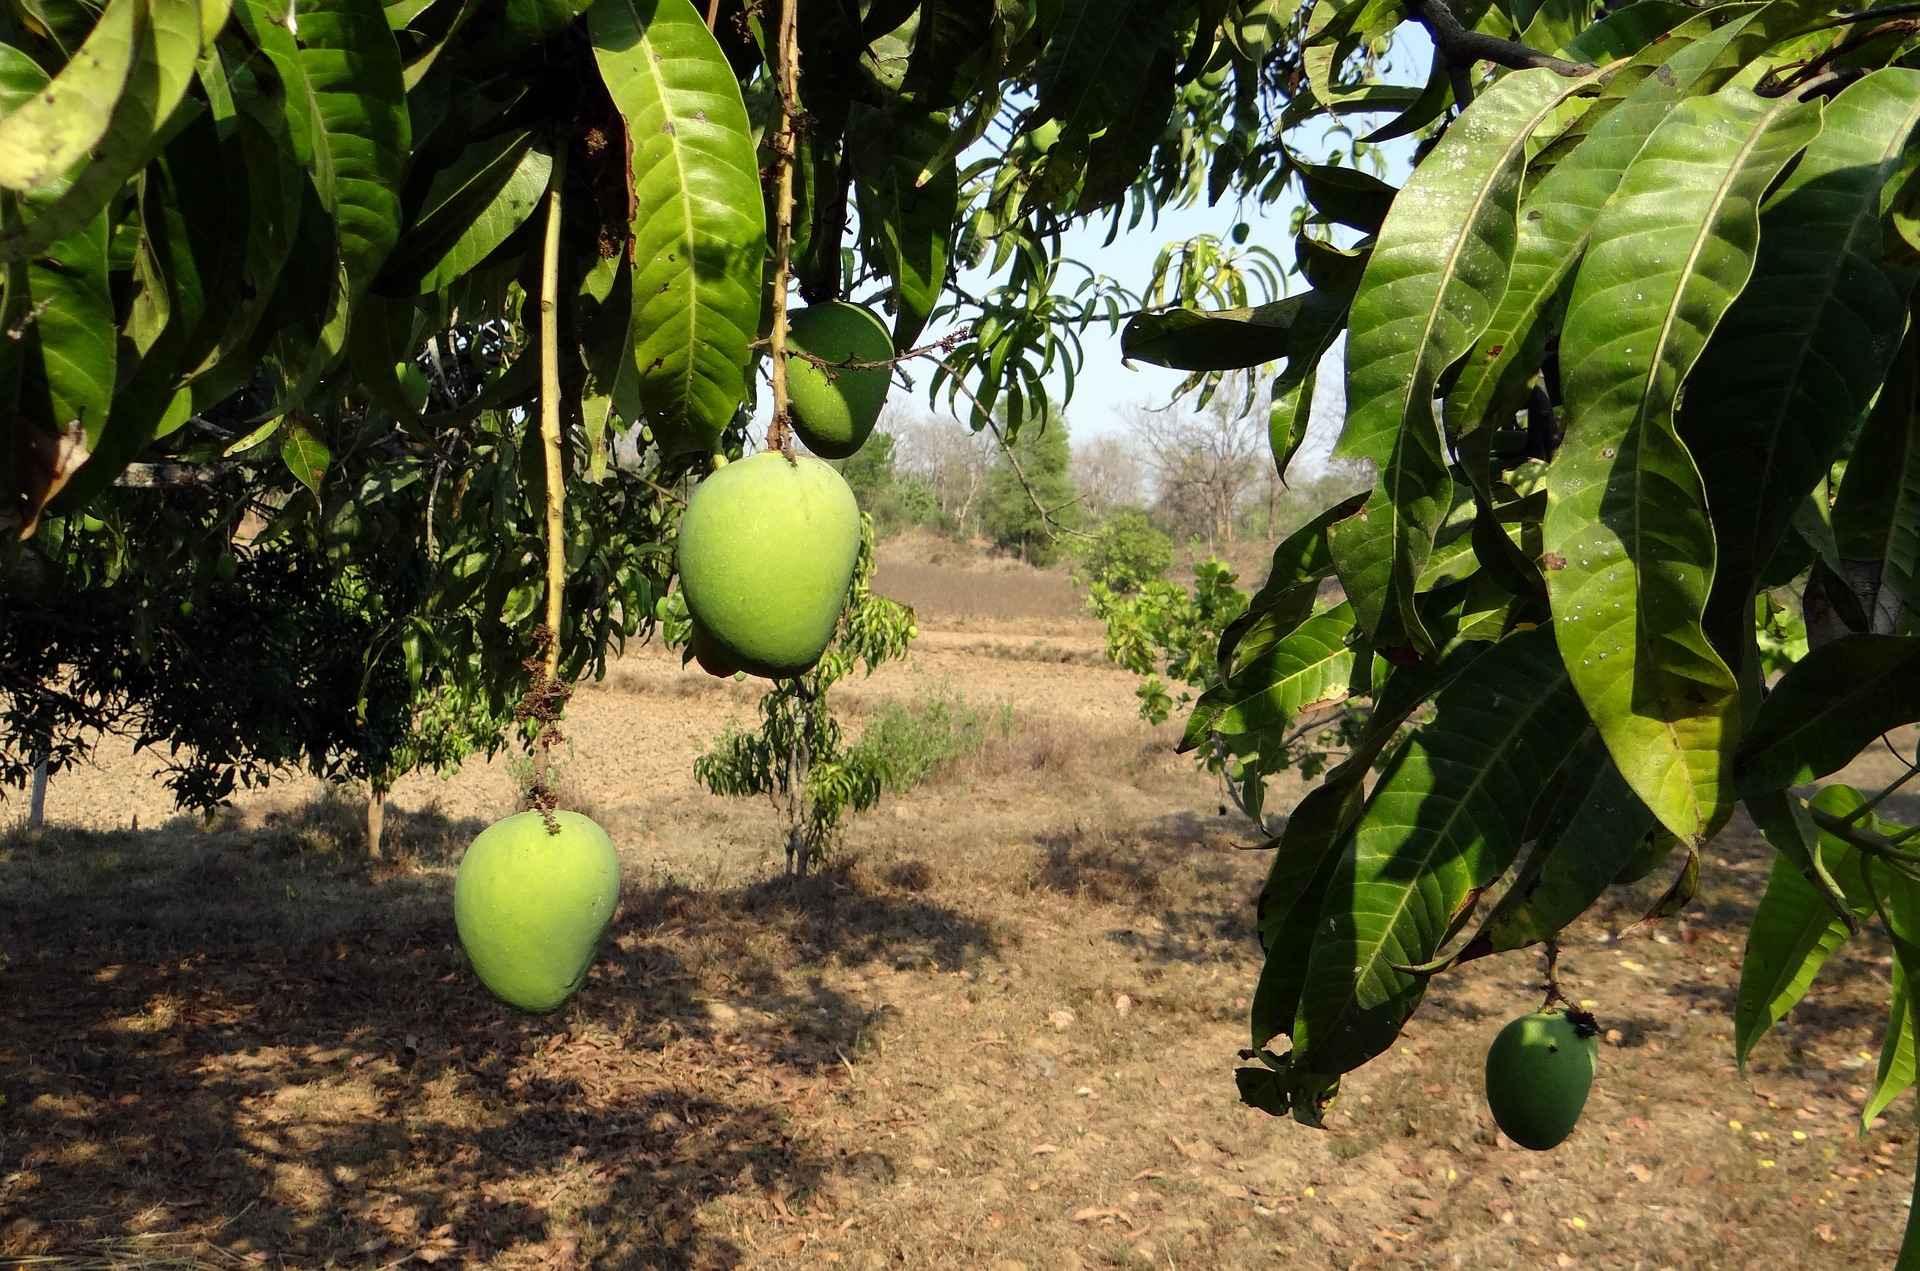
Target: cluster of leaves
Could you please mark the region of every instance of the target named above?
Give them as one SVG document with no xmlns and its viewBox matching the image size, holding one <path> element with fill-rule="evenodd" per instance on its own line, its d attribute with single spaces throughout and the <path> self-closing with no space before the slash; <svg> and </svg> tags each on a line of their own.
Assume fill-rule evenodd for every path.
<svg viewBox="0 0 1920 1271">
<path fill-rule="evenodd" d="M 799 677 L 776 681 L 760 700 L 761 728 L 754 732 L 730 728 L 694 763 L 694 774 L 712 793 L 732 797 L 767 797 L 787 820 L 786 862 L 789 874 L 802 874 L 825 855 L 847 815 L 871 810 L 899 776 L 883 749 L 847 745 L 841 725 L 830 713 L 829 693 L 833 685 L 861 667 L 868 675 L 884 663 L 904 657 L 917 630 L 912 609 L 873 593 L 874 535 L 872 519 L 863 513 L 861 549 L 849 595 L 832 643 L 812 670 Z M 662 602 L 663 636 L 671 646 L 684 646 L 692 630 L 678 592 Z"/>
<path fill-rule="evenodd" d="M 1218 658 L 1223 638 L 1243 624 L 1252 598 L 1237 586 L 1238 576 L 1225 562 L 1210 558 L 1196 563 L 1191 588 L 1161 577 L 1171 557 L 1170 544 L 1142 518 L 1115 517 L 1083 550 L 1081 578 L 1090 610 L 1106 627 L 1108 659 L 1141 678 L 1136 690 L 1142 718 L 1156 725 L 1217 693 L 1230 671 Z M 1200 766 L 1220 779 L 1225 797 L 1258 825 L 1264 825 L 1266 778 L 1291 768 L 1316 778 L 1364 717 L 1364 703 L 1318 700 L 1325 683 L 1308 670 L 1291 698 L 1286 685 L 1271 679 L 1258 700 L 1233 708 L 1282 712 L 1289 731 L 1274 734 L 1258 726 L 1215 728 L 1218 712 L 1197 710 L 1190 718 L 1185 748 L 1193 751 Z M 1329 709 L 1308 710 L 1309 702 Z"/>
<path fill-rule="evenodd" d="M 23 537 L 82 514 L 140 464 L 176 464 L 190 483 L 237 469 L 252 510 L 287 544 L 332 538 L 413 570 L 399 586 L 383 566 L 359 600 L 372 627 L 359 683 L 397 646 L 415 695 L 405 715 L 455 714 L 445 745 L 417 738 L 356 760 L 374 782 L 493 737 L 538 642 L 536 510 L 545 482 L 528 413 L 544 396 L 560 399 L 569 469 L 567 626 L 559 634 L 567 675 L 597 666 L 617 639 L 645 629 L 668 573 L 672 487 L 714 448 L 735 448 L 767 328 L 772 141 L 780 5 L 680 0 L 324 0 L 294 8 L 284 0 L 37 0 L 0 6 L 0 366 L 0 527 Z M 1289 41 L 1299 26 L 1266 0 L 1127 4 L 925 1 L 806 6 L 798 15 L 800 56 L 792 261 L 802 296 L 821 300 L 878 280 L 903 355 L 937 313 L 956 323 L 932 386 L 967 394 L 976 427 L 1045 412 L 1050 371 L 1077 366 L 1077 330 L 1098 316 L 1117 323 L 1125 292 L 1058 256 L 1059 233 L 1077 217 L 1140 218 L 1242 170 L 1219 156 L 1231 133 L 1252 149 L 1303 73 Z M 954 287 L 950 264 L 990 258 L 1006 277 L 982 298 Z M 1179 268 L 1181 296 L 1209 294 L 1207 276 L 1237 265 Z M 7 570 L 58 567 L 52 550 L 11 548 Z M 77 575 L 37 593 L 48 607 L 89 585 Z M 232 552 L 232 539 L 202 538 L 200 560 Z M 536 337 L 542 311 L 557 314 L 552 348 Z M 1267 156 L 1260 197 L 1285 174 Z"/>
<path fill-rule="evenodd" d="M 1884 918 L 1904 978 L 1919 970 L 1901 933 L 1920 918 L 1901 880 L 1918 868 L 1910 831 L 1797 794 L 1920 713 L 1914 576 L 1920 536 L 1920 427 L 1909 310 L 1919 240 L 1911 214 L 1920 90 L 1906 27 L 1800 0 L 1754 6 L 1626 5 L 1588 22 L 1496 2 L 1472 32 L 1431 2 L 1413 11 L 1437 39 L 1436 78 L 1456 106 L 1403 187 L 1363 206 L 1306 185 L 1309 205 L 1366 236 L 1344 254 L 1301 246 L 1308 291 L 1255 309 L 1142 315 L 1127 331 L 1133 355 L 1189 370 L 1274 364 L 1273 450 L 1283 472 L 1304 430 L 1303 391 L 1333 333 L 1347 332 L 1347 419 L 1335 455 L 1374 464 L 1378 482 L 1278 545 L 1268 580 L 1218 644 L 1222 681 L 1196 701 L 1185 745 L 1220 739 L 1268 753 L 1303 713 L 1365 693 L 1374 707 L 1353 748 L 1289 817 L 1259 909 L 1267 960 L 1253 1004 L 1248 1101 L 1314 1123 L 1342 1075 L 1391 1046 L 1434 975 L 1464 959 L 1548 940 L 1612 884 L 1677 850 L 1685 862 L 1661 912 L 1692 895 L 1704 844 L 1742 803 L 1783 859 L 1775 881 L 1852 931 L 1863 904 Z M 1755 925 L 1748 955 L 1781 1011 L 1805 989 L 1812 957 L 1769 920 Z M 1323 0 L 1307 52 L 1339 61 L 1344 21 L 1360 39 L 1403 20 L 1399 8 Z M 1814 648 L 1769 685 L 1766 671 L 1797 651 L 1769 596 L 1801 598 Z M 1317 83 L 1287 108 L 1301 118 L 1344 106 Z M 1851 885 L 1833 871 L 1836 839 L 1870 862 Z M 1898 989 L 1887 1044 L 1895 1056 L 1915 1028 Z M 1481 902 L 1516 863 L 1518 883 L 1483 913 Z M 1336 605 L 1315 602 L 1329 576 L 1345 593 Z"/>
</svg>

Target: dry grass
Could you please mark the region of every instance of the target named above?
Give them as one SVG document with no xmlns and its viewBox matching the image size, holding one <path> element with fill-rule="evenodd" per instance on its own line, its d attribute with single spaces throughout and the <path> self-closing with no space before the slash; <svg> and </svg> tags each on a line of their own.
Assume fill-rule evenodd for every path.
<svg viewBox="0 0 1920 1271">
<path fill-rule="evenodd" d="M 393 1266 L 410 1260 L 511 1267 L 1681 1267 L 1889 1265 L 1900 1234 L 1915 1134 L 1904 1123 L 1855 1134 L 1887 991 L 1884 961 L 1843 951 L 1804 1008 L 1757 1052 L 1749 1084 L 1732 1069 L 1729 1016 L 1745 923 L 1765 874 L 1765 850 L 1742 822 L 1711 847 L 1705 893 L 1674 923 L 1632 927 L 1663 876 L 1618 897 L 1569 939 L 1563 973 L 1610 1028 L 1588 1117 L 1563 1150 L 1533 1155 L 1501 1141 L 1481 1104 L 1479 1064 L 1494 1030 L 1538 999 L 1531 956 L 1490 960 L 1441 979 L 1397 1049 L 1352 1075 L 1322 1134 L 1240 1108 L 1230 1078 L 1259 959 L 1251 904 L 1268 861 L 1160 731 L 1138 724 L 1124 675 L 958 653 L 930 654 L 943 681 L 901 671 L 858 682 L 849 703 L 916 700 L 947 679 L 981 705 L 1010 700 L 1016 726 L 856 823 L 826 871 L 798 885 L 769 879 L 779 848 L 770 808 L 708 798 L 686 774 L 691 754 L 753 698 L 641 652 L 575 700 L 566 778 L 622 844 L 625 891 L 610 943 L 580 995 L 550 1018 L 505 1012 L 471 980 L 451 932 L 449 890 L 460 847 L 514 796 L 502 765 L 404 789 L 388 806 L 390 859 L 372 867 L 358 853 L 359 803 L 321 790 L 257 801 L 220 820 L 0 839 L 0 1260 L 46 1257 L 59 1267 Z M 130 798 L 118 769 L 55 783 L 55 809 Z"/>
</svg>

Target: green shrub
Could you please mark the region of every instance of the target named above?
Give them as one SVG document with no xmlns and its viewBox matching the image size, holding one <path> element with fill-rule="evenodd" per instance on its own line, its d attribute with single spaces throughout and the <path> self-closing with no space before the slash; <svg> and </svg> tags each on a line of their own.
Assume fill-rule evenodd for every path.
<svg viewBox="0 0 1920 1271">
<path fill-rule="evenodd" d="M 914 705 L 888 703 L 874 716 L 853 751 L 860 766 L 879 772 L 884 785 L 891 793 L 903 793 L 927 779 L 945 764 L 979 751 L 993 732 L 1011 733 L 1011 710 L 1004 706 L 996 713 L 967 704 L 960 696 L 944 693 Z"/>
<path fill-rule="evenodd" d="M 1102 583 L 1111 594 L 1128 595 L 1140 591 L 1146 584 L 1162 579 L 1174 558 L 1172 540 L 1152 523 L 1145 513 L 1137 510 L 1121 510 L 1110 515 L 1089 538 L 1076 541 L 1075 551 L 1079 561 L 1077 572 L 1085 584 Z"/>
</svg>

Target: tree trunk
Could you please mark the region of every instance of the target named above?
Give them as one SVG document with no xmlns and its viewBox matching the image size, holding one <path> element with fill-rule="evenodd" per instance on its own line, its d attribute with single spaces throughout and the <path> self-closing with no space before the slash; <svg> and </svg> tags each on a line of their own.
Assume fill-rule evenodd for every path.
<svg viewBox="0 0 1920 1271">
<path fill-rule="evenodd" d="M 383 834 L 385 791 L 375 788 L 370 794 L 366 804 L 365 819 L 367 855 L 370 860 L 377 861 L 382 860 L 382 838 Z"/>
<path fill-rule="evenodd" d="M 48 782 L 48 766 L 44 757 L 38 757 L 33 768 L 27 823 L 29 832 L 38 833 L 44 828 L 46 791 Z"/>
</svg>

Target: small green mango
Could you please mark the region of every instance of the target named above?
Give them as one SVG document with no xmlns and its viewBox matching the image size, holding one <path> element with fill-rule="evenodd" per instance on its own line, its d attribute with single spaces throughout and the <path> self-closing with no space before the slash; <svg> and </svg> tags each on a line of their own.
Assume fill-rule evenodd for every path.
<svg viewBox="0 0 1920 1271">
<path fill-rule="evenodd" d="M 563 1004 L 581 985 L 618 903 L 620 884 L 618 857 L 611 839 L 595 822 L 574 812 L 555 812 L 559 833 L 549 833 L 544 816 L 529 810 L 498 821 L 475 838 L 462 859 L 455 881 L 455 920 L 461 942 L 482 984 L 507 1004 L 531 1012 L 547 1012 Z"/>
<path fill-rule="evenodd" d="M 772 679 L 795 676 L 813 667 L 831 640 L 846 600 L 860 549 L 860 508 L 844 479 L 828 464 L 806 455 L 793 460 L 771 450 L 727 465 L 697 485 L 681 520 L 676 551 L 682 590 L 690 615 L 720 653 L 741 670 Z"/>
<path fill-rule="evenodd" d="M 1567 1138 L 1577 1124 L 1591 1087 L 1597 1060 L 1596 1025 L 1586 1012 L 1554 1009 L 1521 1016 L 1503 1027 L 1490 1048 L 1486 1064 L 1486 1095 L 1499 1129 L 1522 1146 L 1539 1151 L 1551 1149 Z"/>
<path fill-rule="evenodd" d="M 810 451 L 826 459 L 845 459 L 858 451 L 872 432 L 886 398 L 890 381 L 889 367 L 823 367 L 805 358 L 789 356 L 786 363 L 792 426 Z M 788 343 L 800 351 L 831 362 L 876 362 L 892 358 L 895 351 L 886 326 L 872 312 L 847 302 L 835 301 L 806 307 L 791 316 Z"/>
</svg>

